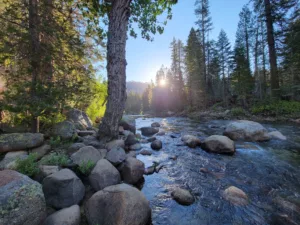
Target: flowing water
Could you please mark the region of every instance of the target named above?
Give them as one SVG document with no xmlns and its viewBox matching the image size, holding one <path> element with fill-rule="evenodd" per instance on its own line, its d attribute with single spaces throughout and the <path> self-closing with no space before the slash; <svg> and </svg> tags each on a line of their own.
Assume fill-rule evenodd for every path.
<svg viewBox="0 0 300 225">
<path fill-rule="evenodd" d="M 163 142 L 163 149 L 148 156 L 138 155 L 138 159 L 142 160 L 148 168 L 156 161 L 165 166 L 160 172 L 145 177 L 145 182 L 142 191 L 151 203 L 153 225 L 231 225 L 254 224 L 261 225 L 270 224 L 274 225 L 295 224 L 300 224 L 300 128 L 292 125 L 281 124 L 263 124 L 270 131 L 277 129 L 288 137 L 287 141 L 272 140 L 264 143 L 236 142 L 236 153 L 232 156 L 207 153 L 200 148 L 191 149 L 183 145 L 180 139 L 181 135 L 186 134 L 196 135 L 202 139 L 213 134 L 222 134 L 226 125 L 229 121 L 218 120 L 202 122 L 197 122 L 184 118 L 149 118 L 145 119 L 141 118 L 136 120 L 137 128 L 149 126 L 154 122 L 158 122 L 163 126 L 159 129 L 166 131 L 166 135 L 157 137 Z M 236 206 L 225 200 L 222 196 L 222 192 L 230 186 L 235 186 L 243 190 L 248 195 L 249 204 L 245 206 Z M 190 190 L 197 200 L 190 206 L 181 206 L 171 198 L 170 194 L 174 187 L 180 187 Z M 143 149 L 150 149 L 150 144 L 144 144 Z M 200 172 L 200 168 L 205 168 L 210 172 Z M 169 158 L 173 156 L 177 156 L 177 161 Z M 177 138 L 171 138 L 171 133 Z"/>
</svg>

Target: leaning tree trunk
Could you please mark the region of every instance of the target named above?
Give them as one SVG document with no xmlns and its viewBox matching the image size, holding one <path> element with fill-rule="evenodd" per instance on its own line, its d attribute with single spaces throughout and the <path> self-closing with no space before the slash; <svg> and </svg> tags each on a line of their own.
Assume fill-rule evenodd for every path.
<svg viewBox="0 0 300 225">
<path fill-rule="evenodd" d="M 108 95 L 105 115 L 99 127 L 99 139 L 102 141 L 108 141 L 117 138 L 119 129 L 118 125 L 121 118 L 123 114 L 125 108 L 126 94 L 126 64 L 127 66 L 126 57 L 126 42 L 127 36 L 128 24 L 130 13 L 130 6 L 131 0 L 114 0 L 112 3 L 112 7 L 109 13 L 108 41 L 107 46 L 107 64 L 108 86 Z"/>
</svg>

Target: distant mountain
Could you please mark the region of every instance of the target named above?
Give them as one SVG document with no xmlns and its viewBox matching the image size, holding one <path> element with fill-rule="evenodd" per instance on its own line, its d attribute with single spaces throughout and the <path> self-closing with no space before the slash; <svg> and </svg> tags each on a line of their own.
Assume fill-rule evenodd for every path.
<svg viewBox="0 0 300 225">
<path fill-rule="evenodd" d="M 150 83 L 144 82 L 129 81 L 126 83 L 127 91 L 128 92 L 135 92 L 141 94 L 143 93 L 149 84 Z"/>
</svg>

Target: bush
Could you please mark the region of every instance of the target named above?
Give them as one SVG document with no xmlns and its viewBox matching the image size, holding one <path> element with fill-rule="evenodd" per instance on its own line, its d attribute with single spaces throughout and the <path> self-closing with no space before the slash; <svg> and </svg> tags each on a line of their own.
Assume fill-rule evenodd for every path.
<svg viewBox="0 0 300 225">
<path fill-rule="evenodd" d="M 236 107 L 231 109 L 231 114 L 234 116 L 244 116 L 246 113 L 244 109 L 240 107 Z"/>
<path fill-rule="evenodd" d="M 254 114 L 259 114 L 272 116 L 287 115 L 295 115 L 300 114 L 300 102 L 292 101 L 272 101 L 270 102 L 264 102 L 257 104 L 251 108 L 251 112 Z"/>
<path fill-rule="evenodd" d="M 39 162 L 44 165 L 52 165 L 61 166 L 65 166 L 67 165 L 69 160 L 68 156 L 63 153 L 50 153 L 50 154 L 42 158 L 43 159 Z"/>
<path fill-rule="evenodd" d="M 17 171 L 30 177 L 32 177 L 40 172 L 39 171 L 37 160 L 37 153 L 32 153 L 25 159 L 17 159 L 16 164 L 16 169 Z"/>
<path fill-rule="evenodd" d="M 88 176 L 91 172 L 95 166 L 95 163 L 89 160 L 87 161 L 85 161 L 80 164 L 78 170 L 79 168 L 79 170 L 83 175 Z"/>
</svg>

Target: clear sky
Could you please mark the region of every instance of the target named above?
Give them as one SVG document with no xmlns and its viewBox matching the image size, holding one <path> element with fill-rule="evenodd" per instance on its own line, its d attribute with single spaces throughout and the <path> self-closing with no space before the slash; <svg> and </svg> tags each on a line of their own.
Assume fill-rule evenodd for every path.
<svg viewBox="0 0 300 225">
<path fill-rule="evenodd" d="M 162 64 L 169 67 L 170 63 L 170 51 L 169 47 L 173 37 L 180 39 L 185 43 L 186 43 L 191 27 L 196 27 L 195 23 L 196 19 L 194 12 L 195 8 L 194 6 L 195 0 L 179 0 L 179 3 L 173 7 L 173 17 L 171 21 L 169 21 L 162 35 L 156 35 L 153 42 L 149 42 L 139 37 L 135 39 L 130 36 L 127 43 L 127 81 L 135 81 L 150 82 L 152 78 L 155 81 L 155 74 Z M 225 30 L 232 44 L 234 43 L 237 26 L 239 18 L 239 13 L 244 5 L 250 1 L 248 0 L 210 0 L 210 9 L 214 28 L 211 34 L 212 39 L 217 39 L 219 33 L 221 29 Z"/>
</svg>

